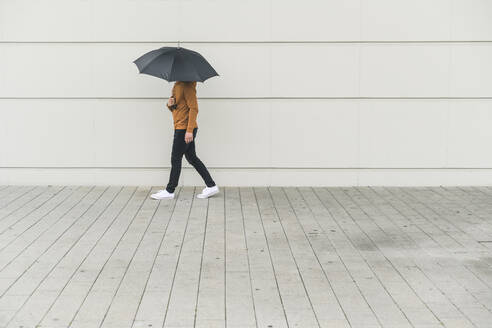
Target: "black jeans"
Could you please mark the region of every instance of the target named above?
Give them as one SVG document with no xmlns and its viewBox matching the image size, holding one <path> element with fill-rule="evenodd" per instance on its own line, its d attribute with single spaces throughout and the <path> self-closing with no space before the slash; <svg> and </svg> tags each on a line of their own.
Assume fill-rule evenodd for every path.
<svg viewBox="0 0 492 328">
<path fill-rule="evenodd" d="M 178 184 L 181 170 L 182 158 L 184 155 L 189 163 L 194 167 L 203 179 L 207 187 L 215 186 L 215 184 L 207 169 L 201 160 L 197 157 L 195 149 L 195 140 L 197 132 L 197 127 L 193 131 L 193 141 L 187 144 L 184 139 L 186 131 L 186 129 L 175 129 L 172 149 L 171 160 L 172 167 L 171 169 L 169 181 L 166 189 L 169 193 L 173 193 Z"/>
</svg>

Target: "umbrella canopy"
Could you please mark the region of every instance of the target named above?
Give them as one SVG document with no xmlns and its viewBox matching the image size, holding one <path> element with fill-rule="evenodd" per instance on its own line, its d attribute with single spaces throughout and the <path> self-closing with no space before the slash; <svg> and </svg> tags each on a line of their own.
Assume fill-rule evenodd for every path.
<svg viewBox="0 0 492 328">
<path fill-rule="evenodd" d="M 180 47 L 163 47 L 149 52 L 143 55 L 134 61 L 140 73 L 151 75 L 166 80 L 170 82 L 175 81 L 198 81 L 202 82 L 214 76 L 218 76 L 218 74 L 202 55 L 192 50 Z"/>
</svg>

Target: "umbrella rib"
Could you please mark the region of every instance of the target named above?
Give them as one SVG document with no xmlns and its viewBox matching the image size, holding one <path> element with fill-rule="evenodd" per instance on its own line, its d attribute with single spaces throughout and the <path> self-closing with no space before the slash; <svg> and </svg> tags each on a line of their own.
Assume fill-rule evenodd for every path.
<svg viewBox="0 0 492 328">
<path fill-rule="evenodd" d="M 188 56 L 188 59 L 191 64 L 193 67 L 195 71 L 201 80 L 199 81 L 202 82 L 203 78 L 200 73 L 200 72 L 195 65 L 193 61 L 190 57 L 188 53 L 186 53 L 186 56 Z"/>
<path fill-rule="evenodd" d="M 166 55 L 174 49 L 166 49 L 166 51 L 159 54 L 154 58 L 151 60 L 145 65 L 144 65 L 140 71 L 140 73 L 144 72 L 145 69 L 155 60 L 163 55 Z M 143 57 L 155 51 L 156 52 L 162 49 L 163 48 L 158 49 L 151 51 L 150 52 L 145 54 L 140 57 L 139 56 L 139 60 L 142 56 Z M 134 62 L 138 60 L 138 59 L 134 61 Z"/>
<path fill-rule="evenodd" d="M 156 57 L 151 60 L 146 64 L 140 68 L 139 66 L 139 69 L 140 73 L 142 73 L 154 60 L 160 56 L 160 54 L 156 56 Z M 143 55 L 135 60 L 134 63 L 136 64 L 137 61 L 142 58 L 148 55 L 152 52 L 157 52 L 158 50 L 159 49 L 152 51 Z M 138 65 L 137 66 L 138 68 Z"/>
<path fill-rule="evenodd" d="M 172 80 L 171 76 L 173 73 L 174 64 L 177 53 L 175 53 L 172 59 L 172 62 L 170 66 L 171 66 L 170 72 L 168 78 L 169 82 L 170 81 Z M 162 74 L 161 72 L 161 76 L 162 78 Z"/>
</svg>

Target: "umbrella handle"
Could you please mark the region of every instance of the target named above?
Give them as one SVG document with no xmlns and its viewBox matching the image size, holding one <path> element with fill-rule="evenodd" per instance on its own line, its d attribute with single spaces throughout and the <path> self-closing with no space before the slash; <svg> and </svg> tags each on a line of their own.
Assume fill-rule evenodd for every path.
<svg viewBox="0 0 492 328">
<path fill-rule="evenodd" d="M 180 48 L 180 41 L 178 41 L 178 48 Z"/>
</svg>

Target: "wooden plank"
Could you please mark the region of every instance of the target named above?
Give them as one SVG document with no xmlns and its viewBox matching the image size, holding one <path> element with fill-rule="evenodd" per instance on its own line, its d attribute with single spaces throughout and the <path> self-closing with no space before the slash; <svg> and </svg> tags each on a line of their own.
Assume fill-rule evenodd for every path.
<svg viewBox="0 0 492 328">
<path fill-rule="evenodd" d="M 378 304 L 374 299 L 374 292 L 381 296 L 381 303 L 388 302 L 386 292 L 380 285 L 380 281 L 372 264 L 369 260 L 368 253 L 373 251 L 361 236 L 356 224 L 338 204 L 331 199 L 325 205 L 326 199 L 321 198 L 319 194 L 323 190 L 306 188 L 300 188 L 302 198 L 306 201 L 319 225 L 316 232 L 321 231 L 333 242 L 333 252 L 335 256 L 328 257 L 323 262 L 330 277 L 337 296 L 352 326 L 368 325 L 373 326 L 381 326 L 381 322 L 385 320 L 378 311 Z M 398 315 L 393 306 L 388 308 L 388 315 L 395 317 L 395 322 L 403 325 L 407 324 Z"/>
<path fill-rule="evenodd" d="M 222 192 L 217 195 L 206 200 L 196 200 L 196 202 L 208 202 L 206 228 L 204 235 L 204 241 L 198 289 L 198 293 L 196 309 L 196 318 L 194 326 L 200 328 L 213 326 L 218 328 L 225 327 L 226 321 L 225 286 L 226 282 L 225 271 L 225 212 L 225 201 L 224 194 L 228 189 L 222 189 Z"/>
<path fill-rule="evenodd" d="M 135 219 L 137 211 L 140 209 L 149 192 L 149 188 L 144 187 L 142 188 L 125 188 L 109 207 L 101 221 L 101 225 L 106 226 L 94 228 L 94 239 L 100 234 L 100 236 L 74 272 L 52 305 L 40 321 L 41 327 L 69 327 L 93 288 L 96 281 L 115 250 L 122 237 L 128 230 L 130 225 Z"/>
<path fill-rule="evenodd" d="M 283 188 L 302 228 L 305 233 L 316 257 L 322 268 L 324 274 L 329 283 L 329 288 L 325 287 L 320 289 L 328 295 L 320 295 L 320 297 L 330 297 L 331 316 L 325 314 L 325 327 L 335 323 L 341 327 L 348 325 L 356 326 L 363 324 L 379 327 L 379 323 L 360 287 L 360 277 L 352 274 L 349 268 L 363 267 L 365 263 L 364 259 L 357 251 L 338 224 L 333 219 L 332 215 L 322 204 L 310 188 Z"/>
<path fill-rule="evenodd" d="M 104 265 L 100 268 L 96 269 L 97 275 L 97 279 L 93 281 L 79 308 L 70 323 L 69 327 L 81 327 L 100 326 L 104 324 L 107 314 L 128 270 L 130 264 L 136 253 L 145 233 L 147 230 L 156 210 L 158 203 L 149 197 L 150 193 L 155 192 L 158 188 L 153 188 L 143 187 L 138 190 L 135 199 L 135 205 L 129 208 L 132 214 L 130 217 L 131 223 L 125 227 L 124 233 L 116 237 L 117 242 L 115 247 L 109 247 L 110 256 L 104 258 Z M 94 268 L 90 271 L 94 272 Z"/>
<path fill-rule="evenodd" d="M 415 291 L 416 291 L 436 317 L 446 324 L 454 324 L 458 323 L 464 327 L 470 327 L 474 325 L 470 319 L 454 301 L 446 294 L 446 290 L 440 284 L 440 276 L 444 282 L 448 277 L 442 272 L 442 268 L 436 265 L 434 257 L 440 257 L 449 252 L 449 244 L 442 245 L 435 242 L 433 247 L 426 245 L 420 253 L 417 249 L 413 255 L 409 256 L 404 260 L 400 257 L 395 257 L 392 261 Z M 386 199 L 391 201 L 395 200 L 400 200 L 400 192 L 395 188 L 375 188 L 378 192 L 382 190 L 381 195 Z M 405 208 L 413 211 L 413 207 L 403 202 L 399 201 L 395 208 Z M 424 227 L 430 230 L 436 229 L 436 225 L 432 223 Z M 421 212 L 417 212 L 420 217 L 425 217 Z M 425 252 L 430 253 L 424 256 Z"/>
<path fill-rule="evenodd" d="M 321 259 L 326 260 L 325 255 L 331 255 L 327 250 L 333 251 L 333 247 L 329 240 L 322 238 L 318 238 L 321 234 L 319 225 L 309 225 L 305 227 L 301 222 L 294 209 L 291 201 L 296 201 L 291 192 L 296 190 L 293 188 L 283 188 L 271 187 L 270 190 L 280 221 L 289 243 L 293 256 L 306 287 L 312 307 L 318 320 L 320 327 L 329 327 L 335 325 L 340 327 L 344 326 L 349 328 L 349 323 L 339 301 L 333 292 L 333 288 L 324 270 Z M 313 239 L 318 239 L 320 242 L 313 244 Z"/>
<path fill-rule="evenodd" d="M 23 206 L 22 209 L 11 215 L 0 222 L 0 253 L 8 246 L 12 246 L 13 241 L 21 237 L 26 243 L 30 238 L 25 238 L 24 233 L 39 229 L 36 225 L 40 225 L 49 220 L 45 219 L 60 206 L 64 205 L 65 201 L 77 188 L 57 188 L 52 190 L 48 190 L 27 205 Z"/>
<path fill-rule="evenodd" d="M 268 188 L 254 188 L 255 193 L 269 249 L 277 280 L 279 290 L 281 294 L 286 316 L 289 326 L 294 326 L 319 327 L 319 322 L 315 312 L 312 306 L 312 302 L 306 289 L 306 286 L 297 263 L 292 253 L 292 250 L 270 194 Z"/>
<path fill-rule="evenodd" d="M 95 187 L 97 188 L 84 187 L 83 189 L 90 190 L 83 199 L 64 216 L 63 222 L 57 225 L 34 244 L 30 245 L 35 249 L 41 249 L 40 254 L 37 252 L 29 253 L 25 253 L 0 273 L 0 277 L 11 277 L 16 271 L 18 276 L 14 278 L 14 282 L 3 291 L 2 296 L 2 301 L 9 302 L 10 307 L 20 309 L 32 293 L 73 246 L 85 231 L 97 218 L 101 206 L 106 199 L 102 197 L 106 188 L 104 187 Z M 9 319 L 7 323 L 15 325 L 20 321 L 28 320 L 32 320 L 32 316 L 28 318 L 19 318 L 15 320 Z M 26 258 L 29 264 L 25 267 Z M 23 271 L 18 270 L 23 267 Z M 22 298 L 17 296 L 22 294 Z"/>
<path fill-rule="evenodd" d="M 139 306 L 136 312 L 135 319 L 132 327 L 138 328 L 159 327 L 163 327 L 166 314 L 173 286 L 174 279 L 181 254 L 186 233 L 192 204 L 194 201 L 194 188 L 185 187 L 180 190 L 176 205 L 158 252 Z"/>
<path fill-rule="evenodd" d="M 287 320 L 281 294 L 278 287 L 278 283 L 266 234 L 263 225 L 254 189 L 250 187 L 241 187 L 239 191 L 240 195 L 241 209 L 243 217 L 244 231 L 248 253 L 251 285 L 258 327 L 288 327 Z"/>
<path fill-rule="evenodd" d="M 196 321 L 197 301 L 204 243 L 205 234 L 207 223 L 207 217 L 208 201 L 196 199 L 195 191 L 193 195 L 193 200 L 181 251 L 171 289 L 171 294 L 164 319 L 164 323 L 163 327 L 190 326 L 194 326 Z M 215 321 L 210 324 L 217 324 Z"/>
<path fill-rule="evenodd" d="M 401 325 L 408 326 L 414 324 L 437 324 L 436 320 L 422 305 L 418 300 L 423 298 L 417 292 L 406 277 L 395 263 L 395 259 L 405 257 L 395 243 L 375 221 L 380 219 L 365 207 L 361 207 L 349 195 L 350 188 L 328 188 L 316 191 L 318 195 L 331 206 L 337 209 L 335 220 L 339 216 L 347 220 L 343 224 L 351 229 L 345 229 L 347 234 L 369 265 L 376 279 L 370 279 L 368 284 L 361 279 L 361 288 L 367 297 L 368 301 L 382 325 Z M 400 303 L 404 297 L 394 297 L 395 288 L 388 289 L 385 285 L 386 280 L 392 282 L 409 296 L 413 303 L 420 307 L 421 313 L 417 313 L 409 318 L 402 309 Z M 386 274 L 384 279 L 378 276 L 383 270 Z M 421 320 L 420 315 L 424 316 Z"/>
<path fill-rule="evenodd" d="M 45 220 L 40 224 L 26 231 L 21 238 L 17 238 L 12 242 L 2 249 L 2 256 L 0 259 L 0 278 L 18 277 L 19 273 L 23 272 L 40 256 L 47 250 L 50 245 L 50 241 L 53 241 L 54 234 L 48 234 L 52 231 L 58 229 L 57 223 L 61 222 L 66 224 L 71 222 L 66 217 L 71 211 L 83 201 L 90 191 L 90 188 L 89 187 L 79 188 L 76 192 L 72 193 L 67 189 L 70 195 L 67 199 L 64 194 L 59 195 L 64 201 L 61 206 L 50 212 L 45 216 Z"/>
<path fill-rule="evenodd" d="M 235 187 L 228 187 L 223 189 L 225 201 L 225 275 L 225 310 L 226 327 L 233 328 L 250 328 L 257 327 L 254 298 L 253 293 L 249 254 L 245 229 L 245 224 L 243 216 L 239 188 Z"/>
<path fill-rule="evenodd" d="M 431 188 L 427 187 L 417 190 L 406 190 L 406 193 L 422 204 L 440 218 L 439 223 L 440 226 L 451 226 L 447 231 L 467 249 L 483 249 L 482 245 L 478 244 L 478 240 L 487 239 L 492 232 L 491 228 L 484 229 L 478 228 L 474 225 L 478 223 L 483 223 L 483 219 L 478 217 L 467 211 L 467 207 L 456 204 L 454 201 L 449 199 L 449 193 L 443 194 L 441 188 Z"/>
<path fill-rule="evenodd" d="M 176 189 L 175 199 L 171 200 L 162 200 L 158 202 L 158 206 L 155 210 L 151 222 L 144 234 L 143 238 L 138 246 L 125 275 L 106 314 L 101 327 L 112 327 L 116 326 L 127 327 L 131 327 L 134 322 L 135 316 L 144 293 L 151 273 L 154 267 L 157 256 L 164 237 L 177 200 L 180 194 L 180 189 Z"/>
<path fill-rule="evenodd" d="M 473 236 L 475 240 L 489 240 L 492 233 L 492 223 L 489 218 L 491 212 L 491 195 L 479 190 L 481 189 L 471 187 L 464 189 L 456 187 L 441 187 L 437 188 L 426 188 L 435 194 L 440 196 L 437 199 L 440 206 L 457 218 L 453 221 L 461 227 L 465 233 L 468 233 Z"/>
<path fill-rule="evenodd" d="M 423 247 L 417 243 L 423 238 L 412 239 L 415 236 L 424 234 L 424 231 L 414 231 L 410 234 L 407 228 L 413 224 L 399 215 L 393 212 L 389 215 L 384 211 L 386 203 L 376 203 L 373 201 L 377 195 L 369 192 L 369 188 L 355 188 L 351 188 L 350 193 L 354 195 L 353 199 L 363 208 L 367 214 L 371 216 L 379 227 L 383 230 L 388 233 L 388 229 L 398 235 L 398 239 L 392 238 L 394 244 L 393 248 L 398 251 L 406 255 L 406 261 L 401 261 L 401 257 L 396 255 L 389 258 L 398 270 L 403 270 L 405 266 L 410 264 L 417 266 L 428 279 L 448 295 L 450 288 L 460 292 L 463 296 L 463 300 L 473 298 L 473 296 L 456 283 L 447 269 L 443 275 L 439 260 L 442 258 L 443 252 L 434 252 L 433 248 Z M 453 299 L 448 297 L 449 301 L 454 305 L 459 307 L 460 303 Z M 449 256 L 455 255 L 445 250 Z M 354 197 L 358 194 L 363 195 L 363 197 Z M 406 311 L 406 313 L 412 314 L 412 311 Z M 362 189 L 366 192 L 357 192 Z"/>
<path fill-rule="evenodd" d="M 10 187 L 12 186 L 7 185 L 3 185 L 1 186 L 0 187 L 0 196 L 3 194 L 4 190 L 5 190 Z"/>
<path fill-rule="evenodd" d="M 3 213 L 3 209 L 20 198 L 29 198 L 24 196 L 30 196 L 35 197 L 43 191 L 47 187 L 37 186 L 10 186 L 1 194 L 0 203 L 0 208 Z"/>
<path fill-rule="evenodd" d="M 107 222 L 111 219 L 111 212 L 118 204 L 121 187 L 113 187 L 108 189 L 104 195 L 99 200 L 99 206 L 103 211 L 98 214 L 95 211 L 96 221 L 83 234 L 70 249 L 32 292 L 29 298 L 23 305 L 10 325 L 39 326 L 46 313 L 64 290 L 82 262 L 99 237 L 105 230 Z"/>
<path fill-rule="evenodd" d="M 408 200 L 412 207 L 419 213 L 426 218 L 439 229 L 451 240 L 452 239 L 455 245 L 452 247 L 450 242 L 445 245 L 453 251 L 463 251 L 471 246 L 472 237 L 468 236 L 454 224 L 453 220 L 449 220 L 446 216 L 441 215 L 440 211 L 435 209 L 436 206 L 434 198 L 436 197 L 425 188 L 421 187 L 409 189 L 407 188 L 400 188 L 399 194 L 403 200 Z M 415 192 L 421 193 L 426 201 L 422 201 L 422 197 L 414 197 Z M 428 205 L 427 201 L 430 201 L 433 205 Z"/>
<path fill-rule="evenodd" d="M 33 188 L 20 188 L 21 194 L 14 193 L 13 195 L 9 195 L 1 200 L 5 200 L 5 205 L 1 206 L 0 213 L 0 222 L 9 219 L 10 216 L 18 211 L 22 210 L 25 205 L 30 203 L 30 202 L 38 197 L 49 188 L 45 187 L 38 186 Z M 23 190 L 26 189 L 27 191 Z"/>
</svg>

